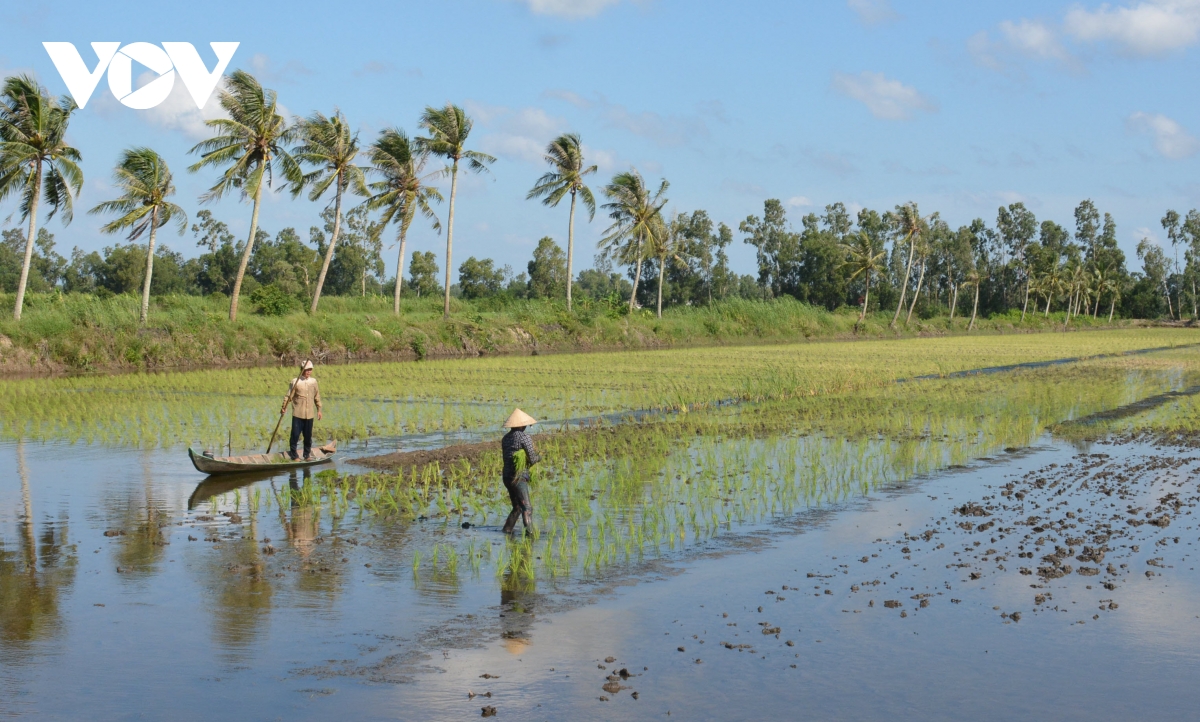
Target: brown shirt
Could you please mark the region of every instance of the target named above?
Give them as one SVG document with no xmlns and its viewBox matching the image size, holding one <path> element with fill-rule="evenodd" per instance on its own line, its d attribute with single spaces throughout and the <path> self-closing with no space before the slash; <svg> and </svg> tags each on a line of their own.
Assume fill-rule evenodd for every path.
<svg viewBox="0 0 1200 722">
<path fill-rule="evenodd" d="M 293 381 L 295 388 L 292 399 L 293 411 L 293 417 L 301 419 L 310 419 L 315 418 L 317 412 L 321 411 L 321 400 L 317 380 L 311 377 L 307 379 L 297 379 Z"/>
</svg>

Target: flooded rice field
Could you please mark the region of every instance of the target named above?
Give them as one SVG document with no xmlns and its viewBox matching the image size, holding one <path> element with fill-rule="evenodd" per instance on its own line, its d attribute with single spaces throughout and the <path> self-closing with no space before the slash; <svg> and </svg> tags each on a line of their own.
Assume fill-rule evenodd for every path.
<svg viewBox="0 0 1200 722">
<path fill-rule="evenodd" d="M 607 375 L 577 368 L 579 391 L 568 410 L 549 393 L 526 409 L 549 418 L 535 437 L 545 460 L 533 478 L 536 534 L 507 537 L 498 529 L 508 511 L 496 451 L 462 442 L 494 441 L 509 398 L 487 384 L 455 386 L 452 366 L 430 366 L 450 401 L 498 411 L 341 437 L 336 465 L 264 475 L 204 478 L 187 461 L 186 446 L 207 443 L 180 427 L 187 415 L 161 405 L 170 388 L 122 392 L 158 410 L 122 409 L 158 418 L 160 443 L 125 443 L 132 429 L 55 409 L 48 399 L 66 389 L 41 380 L 37 432 L 11 400 L 30 391 L 7 394 L 0 464 L 0 716 L 37 719 L 206 719 L 216 713 L 254 719 L 392 719 L 498 717 L 525 719 L 760 718 L 771 714 L 853 718 L 1120 718 L 1191 714 L 1200 630 L 1195 505 L 1199 498 L 1200 350 L 1186 347 L 1125 356 L 1125 351 L 1181 345 L 1180 336 L 1117 334 L 1061 336 L 1060 355 L 1072 363 L 943 378 L 959 371 L 1016 363 L 1023 338 L 978 354 L 943 346 L 842 344 L 823 347 L 815 363 L 804 346 L 762 350 L 770 362 L 710 371 L 690 352 L 662 352 L 639 384 L 621 378 L 626 408 L 596 401 Z M 341 428 L 336 395 L 323 387 L 332 428 Z M 381 379 L 384 364 L 363 368 Z"/>
</svg>

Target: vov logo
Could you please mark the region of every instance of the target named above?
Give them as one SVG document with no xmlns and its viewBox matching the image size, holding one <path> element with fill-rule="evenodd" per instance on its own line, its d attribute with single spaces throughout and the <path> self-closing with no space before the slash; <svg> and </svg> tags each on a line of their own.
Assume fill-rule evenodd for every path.
<svg viewBox="0 0 1200 722">
<path fill-rule="evenodd" d="M 90 71 L 74 44 L 67 42 L 43 42 L 44 47 L 78 106 L 84 108 L 107 69 L 109 89 L 123 105 L 140 111 L 156 107 L 168 97 L 178 74 L 198 108 L 202 109 L 216 87 L 240 43 L 236 42 L 210 42 L 210 46 L 217 57 L 216 67 L 210 72 L 191 42 L 163 42 L 160 46 L 145 42 L 135 42 L 123 46 L 118 42 L 92 42 L 91 46 L 98 58 L 97 66 Z M 159 76 L 137 90 L 133 89 L 133 65 L 135 61 Z"/>
</svg>

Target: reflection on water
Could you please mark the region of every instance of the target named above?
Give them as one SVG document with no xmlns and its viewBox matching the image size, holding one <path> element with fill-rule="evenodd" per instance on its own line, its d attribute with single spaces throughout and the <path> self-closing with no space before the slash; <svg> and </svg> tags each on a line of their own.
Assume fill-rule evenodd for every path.
<svg viewBox="0 0 1200 722">
<path fill-rule="evenodd" d="M 59 635 L 63 626 L 60 603 L 74 583 L 77 563 L 76 548 L 68 542 L 70 529 L 66 518 L 43 520 L 38 534 L 29 472 L 25 458 L 25 444 L 19 441 L 15 446 L 16 465 L 23 511 L 17 522 L 16 549 L 11 548 L 6 536 L 0 539 L 0 659 L 3 667 L 23 665 L 31 660 L 35 647 L 34 643 L 47 641 Z"/>
<path fill-rule="evenodd" d="M 370 661 L 430 655 L 494 641 L 512 659 L 541 654 L 547 645 L 537 629 L 553 612 L 556 595 L 582 595 L 591 582 L 614 579 L 651 560 L 686 561 L 704 544 L 759 529 L 804 510 L 859 498 L 883 482 L 897 482 L 1038 439 L 1047 423 L 1117 405 L 1188 382 L 1184 376 L 1133 374 L 1116 382 L 1109 377 L 1007 397 L 955 399 L 939 410 L 907 407 L 889 398 L 838 417 L 836 409 L 808 406 L 794 433 L 669 440 L 660 453 L 577 464 L 536 492 L 541 537 L 532 543 L 507 541 L 494 527 L 461 528 L 454 514 L 414 522 L 413 515 L 366 510 L 355 500 L 328 497 L 328 478 L 308 470 L 201 480 L 180 451 L 17 441 L 0 446 L 0 482 L 0 691 L 23 688 L 37 704 L 30 712 L 70 718 L 97 703 L 96 718 L 128 715 L 125 700 L 138 691 L 140 711 L 153 718 L 200 717 L 214 695 L 237 693 L 250 717 L 275 716 L 309 689 L 294 719 L 327 718 L 333 713 L 396 717 L 394 690 L 360 688 L 326 708 L 310 690 L 346 689 L 371 676 Z M 335 677 L 305 671 L 330 660 L 348 660 Z M 757 409 L 725 409 L 732 424 L 753 417 Z M 437 503 L 461 509 L 461 500 L 439 499 L 425 495 L 431 518 Z M 61 679 L 93 679 L 86 689 L 61 689 Z M 488 508 L 474 509 L 464 518 L 486 524 Z M 428 699 L 414 709 L 441 711 Z M 850 422 L 863 424 L 853 437 Z"/>
</svg>

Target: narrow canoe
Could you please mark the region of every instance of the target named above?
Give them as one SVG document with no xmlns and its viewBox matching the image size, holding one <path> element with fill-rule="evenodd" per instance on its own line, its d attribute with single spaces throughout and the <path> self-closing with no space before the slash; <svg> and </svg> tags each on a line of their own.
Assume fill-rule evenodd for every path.
<svg viewBox="0 0 1200 722">
<path fill-rule="evenodd" d="M 189 457 L 197 470 L 210 475 L 259 471 L 275 471 L 302 468 L 327 463 L 332 460 L 336 452 L 336 441 L 312 450 L 312 460 L 291 460 L 286 452 L 277 452 L 270 454 L 258 454 L 224 457 L 211 457 L 188 448 Z"/>
</svg>

